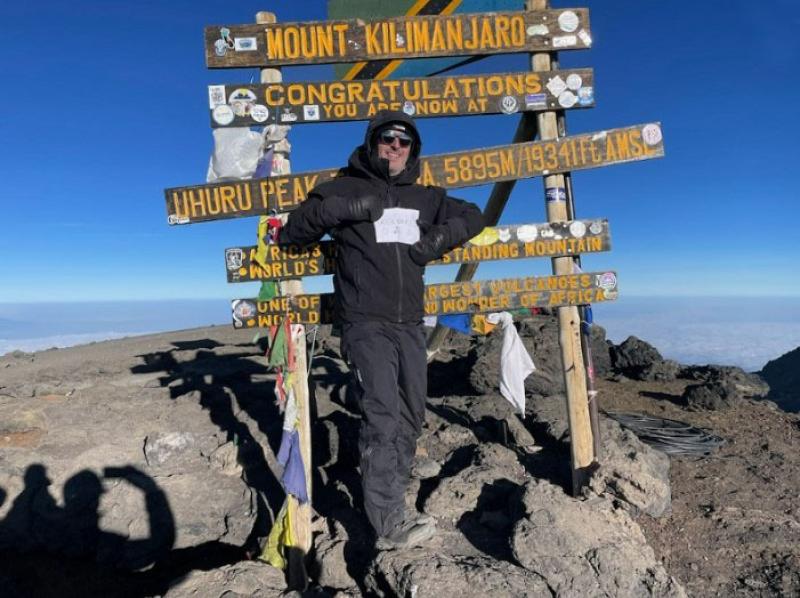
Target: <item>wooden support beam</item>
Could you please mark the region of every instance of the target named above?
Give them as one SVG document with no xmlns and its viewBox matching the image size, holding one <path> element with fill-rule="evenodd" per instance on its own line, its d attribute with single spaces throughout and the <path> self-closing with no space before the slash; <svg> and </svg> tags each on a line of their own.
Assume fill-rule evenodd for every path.
<svg viewBox="0 0 800 598">
<path fill-rule="evenodd" d="M 586 375 L 581 345 L 580 318 L 577 307 L 558 307 L 559 341 L 564 371 L 571 448 L 573 492 L 576 496 L 588 481 L 589 469 L 594 460 L 593 442 L 589 414 Z M 545 198 L 548 221 L 568 221 L 564 174 L 544 176 Z M 541 141 L 559 139 L 556 112 L 537 113 Z M 572 274 L 573 269 L 573 257 L 558 257 L 552 259 L 553 273 L 557 275 Z M 533 55 L 534 71 L 551 71 L 551 55 L 547 52 L 538 52 Z M 526 0 L 527 10 L 544 10 L 548 8 L 549 0 Z"/>
</svg>

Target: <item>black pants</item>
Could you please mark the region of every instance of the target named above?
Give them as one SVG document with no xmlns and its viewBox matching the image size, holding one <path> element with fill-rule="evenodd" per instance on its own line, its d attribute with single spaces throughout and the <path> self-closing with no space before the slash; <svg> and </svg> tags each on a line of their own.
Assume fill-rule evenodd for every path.
<svg viewBox="0 0 800 598">
<path fill-rule="evenodd" d="M 417 440 L 424 420 L 427 378 L 427 361 L 423 323 L 406 323 L 363 322 L 352 324 L 344 324 L 342 330 L 342 351 L 358 384 L 362 417 L 359 442 L 365 512 L 377 535 L 386 535 L 400 520 L 404 510 L 404 496 L 408 483 Z"/>
</svg>

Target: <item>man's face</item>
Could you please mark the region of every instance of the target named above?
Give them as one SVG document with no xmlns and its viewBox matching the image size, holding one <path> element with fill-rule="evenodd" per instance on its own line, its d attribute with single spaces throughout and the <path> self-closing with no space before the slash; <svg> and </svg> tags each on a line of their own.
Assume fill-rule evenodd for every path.
<svg viewBox="0 0 800 598">
<path fill-rule="evenodd" d="M 393 129 L 386 129 L 378 134 L 377 141 L 377 152 L 379 158 L 388 160 L 389 166 L 389 175 L 394 176 L 399 174 L 404 170 L 411 151 L 412 138 L 404 132 Z"/>
</svg>

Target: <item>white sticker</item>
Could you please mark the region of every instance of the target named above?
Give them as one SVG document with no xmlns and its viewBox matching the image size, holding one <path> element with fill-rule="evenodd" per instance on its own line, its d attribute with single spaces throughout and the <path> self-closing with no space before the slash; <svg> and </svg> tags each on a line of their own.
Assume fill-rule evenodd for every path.
<svg viewBox="0 0 800 598">
<path fill-rule="evenodd" d="M 577 39 L 575 35 L 567 35 L 565 36 L 559 36 L 553 37 L 553 47 L 557 48 L 570 47 L 577 45 Z"/>
<path fill-rule="evenodd" d="M 395 40 L 396 42 L 396 46 L 400 47 L 404 47 L 405 45 L 405 38 L 399 33 L 397 33 L 396 36 Z"/>
<path fill-rule="evenodd" d="M 320 116 L 319 105 L 303 105 L 303 111 L 304 120 L 319 120 Z"/>
<path fill-rule="evenodd" d="M 297 121 L 298 117 L 294 112 L 292 112 L 290 108 L 283 108 L 284 112 L 281 114 L 280 118 L 281 122 L 292 122 Z"/>
<path fill-rule="evenodd" d="M 234 113 L 231 107 L 227 105 L 220 105 L 213 109 L 212 116 L 213 120 L 218 124 L 223 125 L 227 125 L 231 123 L 234 119 Z"/>
<path fill-rule="evenodd" d="M 570 108 L 576 104 L 578 97 L 572 92 L 567 90 L 561 93 L 558 97 L 558 101 L 559 105 L 565 108 Z"/>
<path fill-rule="evenodd" d="M 586 226 L 583 222 L 579 221 L 575 221 L 570 224 L 569 228 L 570 232 L 573 236 L 577 238 L 581 238 L 585 235 L 586 231 Z"/>
<path fill-rule="evenodd" d="M 655 124 L 648 124 L 643 127 L 642 132 L 642 137 L 645 143 L 650 146 L 656 145 L 662 141 L 662 134 L 661 130 L 659 126 Z"/>
<path fill-rule="evenodd" d="M 585 29 L 581 29 L 577 34 L 580 39 L 584 44 L 586 46 L 591 46 L 592 44 L 592 39 L 590 35 Z"/>
<path fill-rule="evenodd" d="M 552 238 L 555 236 L 555 232 L 548 225 L 543 227 L 542 228 L 539 232 L 541 237 L 544 238 Z"/>
<path fill-rule="evenodd" d="M 407 244 L 413 244 L 420 240 L 420 229 L 417 222 L 419 218 L 419 210 L 404 208 L 388 208 L 383 211 L 381 218 L 374 222 L 376 242 L 381 243 L 386 243 L 393 242 Z"/>
<path fill-rule="evenodd" d="M 501 111 L 506 114 L 512 114 L 518 111 L 518 103 L 517 99 L 513 96 L 506 95 L 499 102 L 499 106 Z"/>
<path fill-rule="evenodd" d="M 412 116 L 416 113 L 416 109 L 415 104 L 411 101 L 405 101 L 403 105 L 402 110 L 406 115 Z"/>
<path fill-rule="evenodd" d="M 596 222 L 592 222 L 589 228 L 590 233 L 594 235 L 600 234 L 602 231 L 602 223 L 598 221 L 594 221 Z"/>
<path fill-rule="evenodd" d="M 499 240 L 502 242 L 506 242 L 510 240 L 511 236 L 510 230 L 507 228 L 498 228 L 497 231 Z"/>
<path fill-rule="evenodd" d="M 190 220 L 188 216 L 179 216 L 171 213 L 168 217 L 168 225 L 182 224 L 187 224 Z"/>
<path fill-rule="evenodd" d="M 236 116 L 242 117 L 249 116 L 252 106 L 254 106 L 257 98 L 256 94 L 252 90 L 245 88 L 236 88 L 230 95 L 228 99 L 228 104 L 231 108 Z"/>
<path fill-rule="evenodd" d="M 580 75 L 576 73 L 571 73 L 566 80 L 567 87 L 572 90 L 577 91 L 582 85 L 582 79 Z"/>
<path fill-rule="evenodd" d="M 538 231 L 536 225 L 522 225 L 517 228 L 517 237 L 520 241 L 524 242 L 528 242 L 532 241 L 536 239 L 538 235 Z"/>
<path fill-rule="evenodd" d="M 236 52 L 243 51 L 257 51 L 257 41 L 256 37 L 245 37 L 243 38 L 234 38 L 234 48 Z"/>
<path fill-rule="evenodd" d="M 557 75 L 553 78 L 549 80 L 546 86 L 553 96 L 558 97 L 561 93 L 567 89 L 567 85 L 561 77 Z"/>
<path fill-rule="evenodd" d="M 267 107 L 261 104 L 257 104 L 252 106 L 250 113 L 252 120 L 258 123 L 262 123 L 266 121 L 269 116 L 269 111 Z"/>
<path fill-rule="evenodd" d="M 597 286 L 605 290 L 609 290 L 614 289 L 617 285 L 617 280 L 615 275 L 612 271 L 597 275 Z"/>
<path fill-rule="evenodd" d="M 540 24 L 532 25 L 528 27 L 526 31 L 529 36 L 544 36 L 549 33 L 549 29 L 546 25 Z"/>
<path fill-rule="evenodd" d="M 575 32 L 579 24 L 579 19 L 576 13 L 570 10 L 568 10 L 561 13 L 558 18 L 558 23 L 561 30 L 570 33 Z"/>
<path fill-rule="evenodd" d="M 209 102 L 209 108 L 212 110 L 218 106 L 226 103 L 225 90 L 225 85 L 214 85 L 208 86 Z"/>
</svg>

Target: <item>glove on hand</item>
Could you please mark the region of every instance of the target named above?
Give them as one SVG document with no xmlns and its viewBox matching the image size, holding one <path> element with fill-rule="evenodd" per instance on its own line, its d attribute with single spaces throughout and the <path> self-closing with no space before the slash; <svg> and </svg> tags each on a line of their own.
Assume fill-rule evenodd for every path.
<svg viewBox="0 0 800 598">
<path fill-rule="evenodd" d="M 428 262 L 436 259 L 442 256 L 448 248 L 449 237 L 448 232 L 448 227 L 445 225 L 435 225 L 430 227 L 424 235 L 414 244 L 409 247 L 409 256 L 418 266 L 425 266 Z"/>
<path fill-rule="evenodd" d="M 332 225 L 337 225 L 347 221 L 367 221 L 374 222 L 382 216 L 383 212 L 381 201 L 376 195 L 370 193 L 366 193 L 355 197 L 331 196 L 322 201 L 322 206 Z"/>
</svg>

